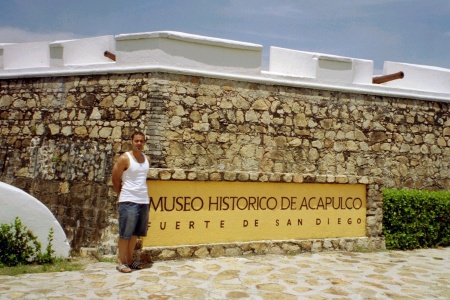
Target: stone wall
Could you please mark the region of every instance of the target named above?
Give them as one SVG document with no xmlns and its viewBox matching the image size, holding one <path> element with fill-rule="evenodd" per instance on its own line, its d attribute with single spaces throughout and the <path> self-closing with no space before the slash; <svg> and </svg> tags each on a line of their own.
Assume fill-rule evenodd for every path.
<svg viewBox="0 0 450 300">
<path fill-rule="evenodd" d="M 450 189 L 450 103 L 307 88 L 159 72 L 146 73 L 70 76 L 0 80 L 0 180 L 24 189 L 47 205 L 64 228 L 74 250 L 84 247 L 100 248 L 106 254 L 115 252 L 116 225 L 117 221 L 116 198 L 110 179 L 112 165 L 119 154 L 129 149 L 128 139 L 135 128 L 147 134 L 147 152 L 152 158 L 149 179 L 193 180 L 335 182 L 359 182 L 371 185 L 368 219 L 375 231 L 368 230 L 368 237 L 381 238 L 381 188 Z M 343 248 L 338 240 L 336 248 Z"/>
</svg>

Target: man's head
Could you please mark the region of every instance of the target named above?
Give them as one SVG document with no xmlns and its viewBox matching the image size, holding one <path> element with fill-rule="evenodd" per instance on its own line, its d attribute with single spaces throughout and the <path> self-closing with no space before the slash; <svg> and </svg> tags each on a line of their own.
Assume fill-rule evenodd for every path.
<svg viewBox="0 0 450 300">
<path fill-rule="evenodd" d="M 136 137 L 134 136 L 138 136 L 138 135 L 143 137 L 145 141 L 145 136 L 142 132 L 136 131 L 132 134 L 131 139 L 132 140 Z"/>
<path fill-rule="evenodd" d="M 132 149 L 142 151 L 144 147 L 145 141 L 145 135 L 141 132 L 134 132 L 131 137 L 131 141 Z"/>
</svg>

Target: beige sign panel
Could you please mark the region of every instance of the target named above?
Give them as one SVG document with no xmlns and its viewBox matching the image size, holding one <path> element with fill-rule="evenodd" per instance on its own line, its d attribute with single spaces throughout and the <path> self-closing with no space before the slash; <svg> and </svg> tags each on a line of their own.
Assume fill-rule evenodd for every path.
<svg viewBox="0 0 450 300">
<path fill-rule="evenodd" d="M 362 184 L 277 183 L 245 182 L 163 181 L 148 181 L 150 202 L 149 233 L 143 240 L 143 246 L 169 246 L 193 244 L 238 242 L 268 240 L 308 239 L 313 238 L 358 237 L 365 236 L 366 218 L 366 186 Z"/>
</svg>

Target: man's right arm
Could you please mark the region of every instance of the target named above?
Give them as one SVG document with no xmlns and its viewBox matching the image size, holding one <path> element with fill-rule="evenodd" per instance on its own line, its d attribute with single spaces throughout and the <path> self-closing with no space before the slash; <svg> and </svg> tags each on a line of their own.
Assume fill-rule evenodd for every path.
<svg viewBox="0 0 450 300">
<path fill-rule="evenodd" d="M 122 155 L 121 155 L 116 162 L 113 167 L 112 174 L 112 181 L 115 192 L 119 195 L 121 190 L 122 184 L 122 175 L 125 170 L 127 166 L 126 156 Z"/>
</svg>

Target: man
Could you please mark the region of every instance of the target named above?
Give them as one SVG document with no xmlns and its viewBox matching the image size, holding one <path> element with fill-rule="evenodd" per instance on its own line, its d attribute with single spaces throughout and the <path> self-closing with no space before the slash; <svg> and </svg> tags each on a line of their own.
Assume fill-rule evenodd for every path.
<svg viewBox="0 0 450 300">
<path fill-rule="evenodd" d="M 139 132 L 134 132 L 131 137 L 131 144 L 132 150 L 122 154 L 114 165 L 112 172 L 112 182 L 119 199 L 119 230 L 118 253 L 118 265 L 117 270 L 124 273 L 130 273 L 134 269 L 142 269 L 141 265 L 133 259 L 134 250 L 136 245 L 138 236 L 147 236 L 149 209 L 149 202 L 148 191 L 146 181 L 149 168 L 149 158 L 142 152 L 145 142 L 145 137 L 143 133 Z"/>
</svg>

